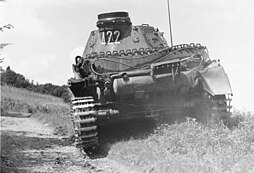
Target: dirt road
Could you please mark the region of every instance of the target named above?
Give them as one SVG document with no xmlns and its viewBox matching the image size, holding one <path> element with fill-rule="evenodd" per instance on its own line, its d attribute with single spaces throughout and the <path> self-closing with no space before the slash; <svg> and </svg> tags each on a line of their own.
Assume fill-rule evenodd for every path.
<svg viewBox="0 0 254 173">
<path fill-rule="evenodd" d="M 69 138 L 62 136 L 54 135 L 53 130 L 47 124 L 43 124 L 33 118 L 18 116 L 13 117 L 1 116 L 1 172 L 11 173 L 12 172 L 76 172 L 74 173 L 83 172 L 105 172 L 112 173 L 117 172 L 122 173 L 130 173 L 135 171 L 122 164 L 110 159 L 106 156 L 92 159 L 82 154 L 72 143 Z"/>
</svg>

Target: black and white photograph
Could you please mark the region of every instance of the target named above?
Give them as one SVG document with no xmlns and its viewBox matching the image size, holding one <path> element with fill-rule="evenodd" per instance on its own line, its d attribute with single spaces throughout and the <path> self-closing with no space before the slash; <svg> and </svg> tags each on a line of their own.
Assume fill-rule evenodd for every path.
<svg viewBox="0 0 254 173">
<path fill-rule="evenodd" d="M 250 0 L 158 0 L 20 0 L 0 0 L 0 48 L 1 102 L 0 131 L 1 173 L 254 173 L 254 62 L 253 52 L 254 40 L 254 2 Z"/>
</svg>

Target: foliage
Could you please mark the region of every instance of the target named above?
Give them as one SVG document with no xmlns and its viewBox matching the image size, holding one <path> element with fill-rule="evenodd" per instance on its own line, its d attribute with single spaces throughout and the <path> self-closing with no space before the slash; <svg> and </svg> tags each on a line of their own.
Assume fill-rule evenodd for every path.
<svg viewBox="0 0 254 173">
<path fill-rule="evenodd" d="M 6 29 L 9 29 L 14 28 L 13 25 L 9 24 L 2 26 L 0 26 L 0 31 L 3 32 L 5 28 Z M 12 43 L 0 43 L 0 51 L 2 50 L 7 46 L 11 44 Z M 1 64 L 4 60 L 4 57 L 1 57 L 0 58 L 0 62 Z M 0 52 L 0 56 L 1 56 L 1 52 Z"/>
<path fill-rule="evenodd" d="M 6 69 L 1 72 L 1 85 L 6 85 L 13 86 L 19 88 L 24 88 L 34 92 L 51 95 L 62 98 L 65 102 L 69 102 L 70 100 L 70 98 L 68 90 L 66 85 L 58 86 L 59 85 L 54 85 L 50 83 L 42 84 L 34 84 L 34 82 L 32 80 L 30 83 L 29 79 L 25 78 L 24 76 L 10 69 L 9 65 Z"/>
<path fill-rule="evenodd" d="M 230 129 L 222 124 L 218 124 L 210 127 L 203 125 L 191 119 L 187 119 L 187 121 L 179 124 L 174 124 L 170 125 L 166 124 L 160 126 L 151 136 L 146 139 L 133 140 L 120 142 L 112 146 L 110 154 L 110 157 L 127 165 L 131 165 L 135 168 L 139 169 L 143 172 L 187 172 L 185 173 L 194 172 L 252 172 L 254 169 L 254 119 L 253 115 L 244 117 L 237 127 Z"/>
<path fill-rule="evenodd" d="M 53 128 L 55 133 L 61 135 L 72 135 L 73 131 L 72 128 L 72 124 L 71 120 L 69 116 L 70 111 L 69 108 L 69 104 L 64 103 L 64 101 L 60 98 L 49 95 L 37 93 L 30 91 L 26 89 L 19 88 L 3 85 L 5 86 L 1 86 L 1 116 L 13 116 L 13 114 L 22 113 L 31 113 L 32 117 Z"/>
</svg>

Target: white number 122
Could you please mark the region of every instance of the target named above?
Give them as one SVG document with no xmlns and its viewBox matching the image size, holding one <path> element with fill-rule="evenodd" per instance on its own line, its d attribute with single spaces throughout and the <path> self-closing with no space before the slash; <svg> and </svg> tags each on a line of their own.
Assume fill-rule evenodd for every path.
<svg viewBox="0 0 254 173">
<path fill-rule="evenodd" d="M 120 32 L 119 30 L 115 30 L 113 31 L 110 30 L 102 32 L 102 44 L 114 43 L 118 43 L 120 36 Z"/>
</svg>

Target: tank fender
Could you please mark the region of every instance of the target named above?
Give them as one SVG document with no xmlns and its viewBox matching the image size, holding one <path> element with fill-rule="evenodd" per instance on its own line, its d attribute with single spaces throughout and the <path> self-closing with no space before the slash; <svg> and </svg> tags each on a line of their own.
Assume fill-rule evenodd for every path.
<svg viewBox="0 0 254 173">
<path fill-rule="evenodd" d="M 205 90 L 212 95 L 219 95 L 232 94 L 232 91 L 230 83 L 227 75 L 222 66 L 218 65 L 211 68 L 206 69 L 203 71 L 198 71 L 204 90 Z"/>
</svg>

